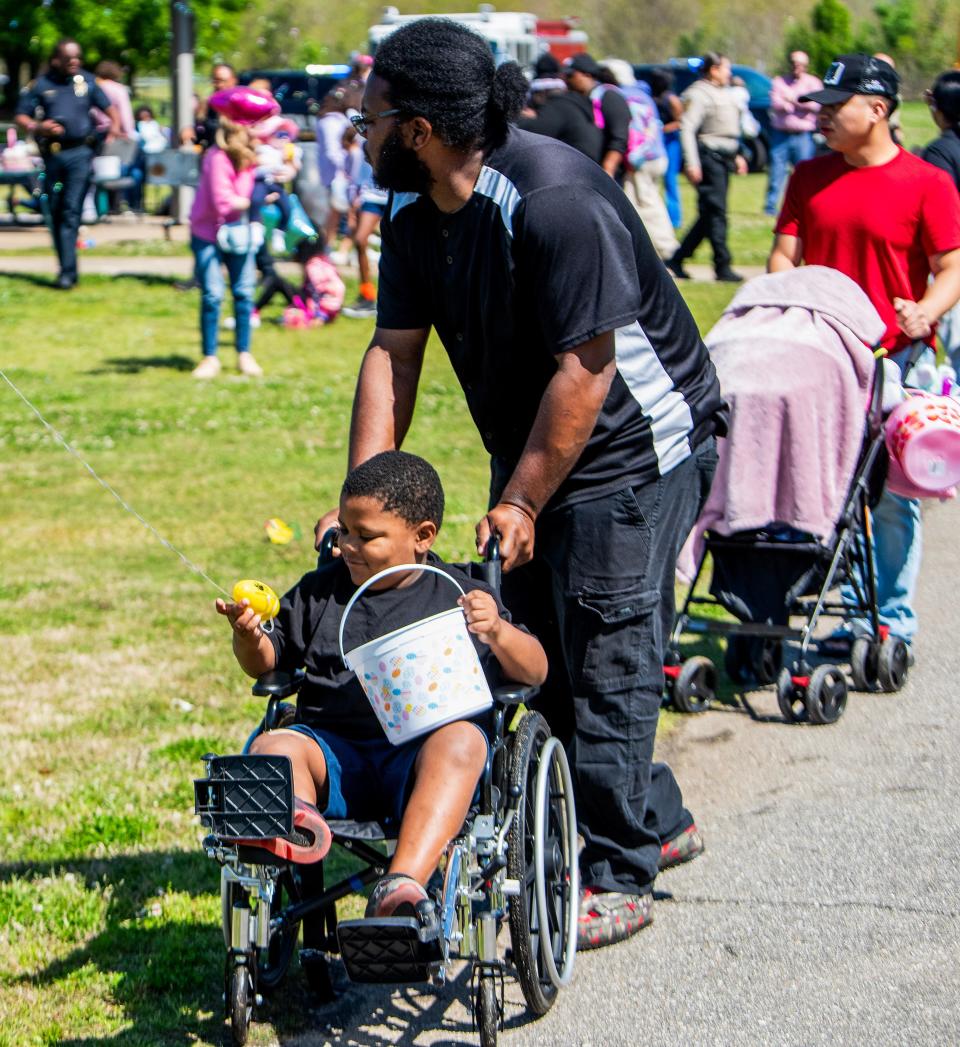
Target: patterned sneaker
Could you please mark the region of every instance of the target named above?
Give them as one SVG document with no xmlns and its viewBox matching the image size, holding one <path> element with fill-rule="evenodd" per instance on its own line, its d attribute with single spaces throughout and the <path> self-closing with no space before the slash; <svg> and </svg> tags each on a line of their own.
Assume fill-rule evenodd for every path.
<svg viewBox="0 0 960 1047">
<path fill-rule="evenodd" d="M 203 360 L 193 369 L 192 376 L 199 379 L 211 379 L 216 377 L 220 373 L 221 365 L 219 358 L 214 355 L 203 356 Z"/>
<path fill-rule="evenodd" d="M 652 911 L 653 897 L 651 893 L 641 895 L 599 891 L 591 888 L 584 888 L 580 901 L 578 927 L 578 950 L 596 949 L 619 942 L 635 934 L 653 921 Z"/>
<path fill-rule="evenodd" d="M 661 871 L 674 867 L 692 860 L 704 851 L 704 843 L 702 835 L 694 823 L 685 830 L 662 845 L 658 864 Z"/>
</svg>

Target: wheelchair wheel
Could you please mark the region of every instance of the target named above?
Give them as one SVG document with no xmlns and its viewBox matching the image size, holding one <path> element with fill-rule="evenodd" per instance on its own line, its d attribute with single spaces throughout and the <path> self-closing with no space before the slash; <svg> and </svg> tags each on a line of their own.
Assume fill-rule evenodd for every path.
<svg viewBox="0 0 960 1047">
<path fill-rule="evenodd" d="M 579 897 L 576 820 L 572 797 L 572 780 L 562 746 L 552 737 L 544 718 L 535 712 L 525 715 L 514 737 L 511 754 L 509 785 L 521 789 L 521 799 L 508 836 L 507 876 L 520 882 L 520 895 L 511 901 L 509 917 L 512 949 L 517 973 L 527 1005 L 538 1016 L 551 1008 L 559 988 L 571 979 L 576 944 Z"/>
<path fill-rule="evenodd" d="M 496 975 L 490 971 L 484 971 L 479 975 L 475 1004 L 477 1024 L 481 1047 L 496 1047 L 498 1033 L 501 1022 L 500 1006 L 498 998 Z"/>
<path fill-rule="evenodd" d="M 260 990 L 269 993 L 278 987 L 287 973 L 295 951 L 299 934 L 299 924 L 289 925 L 283 924 L 271 935 L 267 949 L 260 951 L 258 957 L 257 985 Z M 286 871 L 277 881 L 269 912 L 271 923 L 292 902 L 299 900 L 299 893 L 291 890 L 291 877 Z"/>
<path fill-rule="evenodd" d="M 253 996 L 250 972 L 245 964 L 234 965 L 231 973 L 227 993 L 227 1001 L 233 1042 L 240 1047 L 246 1043 L 253 1010 Z"/>
</svg>

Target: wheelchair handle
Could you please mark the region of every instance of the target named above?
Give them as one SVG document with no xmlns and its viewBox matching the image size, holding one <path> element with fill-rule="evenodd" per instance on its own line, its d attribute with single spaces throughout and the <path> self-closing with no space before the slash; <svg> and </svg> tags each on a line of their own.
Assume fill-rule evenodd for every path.
<svg viewBox="0 0 960 1047">
<path fill-rule="evenodd" d="M 330 527 L 323 534 L 320 545 L 318 549 L 318 565 L 323 565 L 332 561 L 333 557 L 333 551 L 336 545 L 339 532 L 339 528 L 335 527 Z"/>
<path fill-rule="evenodd" d="M 499 532 L 494 530 L 490 534 L 487 541 L 485 556 L 486 562 L 497 562 L 501 559 L 500 554 L 500 536 Z"/>
<path fill-rule="evenodd" d="M 354 605 L 361 595 L 372 585 L 381 579 L 397 573 L 413 571 L 422 571 L 437 574 L 451 583 L 459 591 L 461 595 L 465 595 L 465 591 L 451 575 L 441 569 L 429 564 L 406 564 L 389 567 L 377 573 L 360 585 L 346 605 L 340 624 L 338 634 L 338 643 L 342 661 L 347 668 L 352 668 L 347 661 L 343 645 L 344 630 L 347 619 Z"/>
</svg>

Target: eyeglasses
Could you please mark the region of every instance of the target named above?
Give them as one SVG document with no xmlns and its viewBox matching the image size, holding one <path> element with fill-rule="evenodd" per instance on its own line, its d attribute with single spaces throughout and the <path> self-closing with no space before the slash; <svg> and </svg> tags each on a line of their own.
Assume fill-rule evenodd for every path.
<svg viewBox="0 0 960 1047">
<path fill-rule="evenodd" d="M 398 108 L 394 108 L 370 115 L 356 114 L 349 117 L 352 125 L 360 135 L 365 135 L 366 131 L 370 124 L 380 119 L 399 114 L 402 110 Z"/>
</svg>

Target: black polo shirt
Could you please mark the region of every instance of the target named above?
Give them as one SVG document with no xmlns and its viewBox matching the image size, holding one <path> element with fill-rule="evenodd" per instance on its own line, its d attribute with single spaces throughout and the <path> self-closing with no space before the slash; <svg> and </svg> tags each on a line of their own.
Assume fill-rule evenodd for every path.
<svg viewBox="0 0 960 1047">
<path fill-rule="evenodd" d="M 64 126 L 64 133 L 60 140 L 66 146 L 81 144 L 94 133 L 96 127 L 90 112 L 93 106 L 105 112 L 111 105 L 111 101 L 97 84 L 93 75 L 84 70 L 70 77 L 51 70 L 37 78 L 33 85 L 24 89 L 19 98 L 16 109 L 17 115 L 27 115 L 39 121 L 53 120 Z"/>
<path fill-rule="evenodd" d="M 595 428 L 581 456 L 551 504 L 598 496 L 626 483 L 645 483 L 672 470 L 712 433 L 725 431 L 726 410 L 714 369 L 691 314 L 653 248 L 636 211 L 621 190 L 596 164 L 561 142 L 512 128 L 504 145 L 488 157 L 471 199 L 455 214 L 442 214 L 427 196 L 392 193 L 383 223 L 377 326 L 388 329 L 435 328 L 450 357 L 487 451 L 513 464 L 520 458 L 546 387 L 557 368 L 555 356 L 606 332 L 615 332 L 617 371 Z"/>
</svg>

